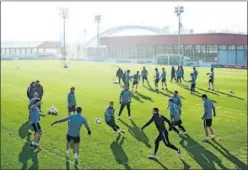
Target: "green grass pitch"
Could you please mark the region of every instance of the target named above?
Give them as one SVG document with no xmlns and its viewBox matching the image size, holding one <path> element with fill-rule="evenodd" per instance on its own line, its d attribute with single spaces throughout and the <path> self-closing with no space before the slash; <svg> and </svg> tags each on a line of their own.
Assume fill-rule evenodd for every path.
<svg viewBox="0 0 248 170">
<path fill-rule="evenodd" d="M 128 119 L 126 108 L 122 115 L 122 122 L 117 120 L 117 124 L 127 132 L 123 138 L 117 139 L 117 134 L 104 123 L 104 109 L 112 99 L 115 103 L 116 113 L 120 108 L 118 100 L 121 89 L 119 85 L 112 82 L 118 66 L 124 69 L 130 69 L 132 74 L 138 70 L 141 71 L 143 65 L 127 64 L 116 64 L 69 62 L 69 68 L 64 70 L 60 61 L 1 61 L 1 165 L 1 169 L 64 169 L 69 168 L 73 169 L 73 154 L 71 149 L 69 165 L 65 160 L 65 147 L 67 127 L 67 123 L 58 124 L 52 127 L 49 125 L 55 120 L 67 116 L 67 95 L 71 86 L 76 86 L 76 94 L 77 104 L 83 107 L 83 115 L 87 118 L 93 134 L 88 136 L 86 130 L 82 127 L 78 169 L 98 169 L 102 168 L 129 169 L 241 169 L 247 169 L 247 70 L 215 69 L 215 81 L 216 91 L 207 91 L 208 76 L 205 74 L 211 70 L 207 68 L 198 68 L 199 74 L 197 84 L 199 95 L 205 93 L 216 102 L 217 116 L 213 121 L 216 137 L 220 137 L 224 140 L 217 143 L 211 142 L 209 144 L 201 142 L 204 137 L 203 124 L 201 118 L 203 111 L 203 104 L 200 97 L 189 94 L 188 90 L 174 83 L 168 82 L 169 91 L 178 90 L 183 102 L 182 113 L 182 121 L 190 136 L 189 138 L 180 138 L 173 132 L 169 133 L 170 142 L 182 150 L 182 160 L 179 159 L 176 152 L 168 148 L 167 149 L 161 141 L 157 161 L 150 160 L 146 157 L 153 152 L 155 139 L 158 133 L 154 125 L 147 127 L 143 133 L 138 130 L 150 119 L 152 107 L 159 107 L 162 114 L 168 117 L 169 113 L 166 109 L 170 92 L 156 93 L 140 85 L 138 89 L 139 94 L 134 94 L 131 105 L 133 122 Z M 44 113 L 51 106 L 55 106 L 59 111 L 58 117 L 49 115 L 40 119 L 43 132 L 40 143 L 42 150 L 38 154 L 34 154 L 26 140 L 34 137 L 26 135 L 28 113 L 27 109 L 28 101 L 26 94 L 27 87 L 31 81 L 36 79 L 40 80 L 44 88 L 43 109 Z M 148 64 L 149 79 L 153 88 L 154 66 Z M 189 80 L 192 67 L 185 67 L 185 79 Z M 100 117 L 102 121 L 101 125 L 95 123 L 96 117 Z M 171 68 L 166 67 L 168 81 Z M 184 80 L 183 85 L 190 87 L 189 83 Z M 229 94 L 229 89 L 235 93 Z M 161 70 L 162 66 L 157 66 Z"/>
</svg>

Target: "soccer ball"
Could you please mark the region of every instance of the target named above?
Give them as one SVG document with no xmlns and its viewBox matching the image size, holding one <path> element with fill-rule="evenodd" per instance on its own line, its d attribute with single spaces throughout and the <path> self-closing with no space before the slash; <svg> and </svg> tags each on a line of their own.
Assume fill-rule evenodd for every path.
<svg viewBox="0 0 248 170">
<path fill-rule="evenodd" d="M 58 114 L 58 110 L 53 106 L 49 108 L 48 113 L 48 114 L 57 115 Z"/>
<path fill-rule="evenodd" d="M 232 93 L 232 90 L 230 88 L 229 93 Z"/>
<path fill-rule="evenodd" d="M 100 118 L 96 118 L 96 123 L 99 124 L 101 123 L 101 119 Z"/>
</svg>

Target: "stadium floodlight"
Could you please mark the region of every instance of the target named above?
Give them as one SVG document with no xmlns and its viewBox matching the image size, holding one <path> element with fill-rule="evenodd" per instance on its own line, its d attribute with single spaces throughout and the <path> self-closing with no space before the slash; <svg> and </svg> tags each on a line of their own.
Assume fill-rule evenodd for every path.
<svg viewBox="0 0 248 170">
<path fill-rule="evenodd" d="M 179 55 L 181 51 L 180 48 L 181 50 L 180 39 L 180 34 L 182 25 L 181 22 L 181 15 L 184 11 L 184 7 L 182 6 L 178 6 L 176 7 L 175 8 L 175 12 L 178 18 L 179 18 L 178 29 L 178 53 Z"/>
<path fill-rule="evenodd" d="M 95 21 L 97 24 L 97 57 L 99 57 L 99 25 L 101 18 L 101 16 L 100 15 L 96 15 L 95 17 Z"/>
<path fill-rule="evenodd" d="M 65 21 L 68 17 L 68 9 L 66 8 L 59 8 L 59 14 L 63 19 L 63 48 L 62 59 L 66 60 L 66 44 L 65 40 L 66 32 L 65 25 Z"/>
</svg>

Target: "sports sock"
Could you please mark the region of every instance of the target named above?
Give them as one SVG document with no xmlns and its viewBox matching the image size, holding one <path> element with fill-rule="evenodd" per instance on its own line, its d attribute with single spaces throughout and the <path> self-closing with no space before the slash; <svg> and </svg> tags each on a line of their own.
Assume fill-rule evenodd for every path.
<svg viewBox="0 0 248 170">
<path fill-rule="evenodd" d="M 216 136 L 213 134 L 212 137 L 213 138 Z"/>
<path fill-rule="evenodd" d="M 76 153 L 75 152 L 74 157 L 77 161 L 78 157 L 78 154 Z"/>
<path fill-rule="evenodd" d="M 69 155 L 69 150 L 66 150 L 66 155 Z"/>
<path fill-rule="evenodd" d="M 207 140 L 210 138 L 206 137 L 204 138 Z"/>
</svg>

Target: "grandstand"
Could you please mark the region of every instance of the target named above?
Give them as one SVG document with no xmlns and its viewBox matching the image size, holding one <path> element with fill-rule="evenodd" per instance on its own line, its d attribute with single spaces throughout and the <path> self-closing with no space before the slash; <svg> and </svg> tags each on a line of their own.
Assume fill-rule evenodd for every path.
<svg viewBox="0 0 248 170">
<path fill-rule="evenodd" d="M 61 55 L 61 47 L 60 42 L 50 41 L 45 41 L 43 42 L 1 42 L 1 59 L 3 60 L 22 59 L 52 59 L 59 58 Z"/>
</svg>

